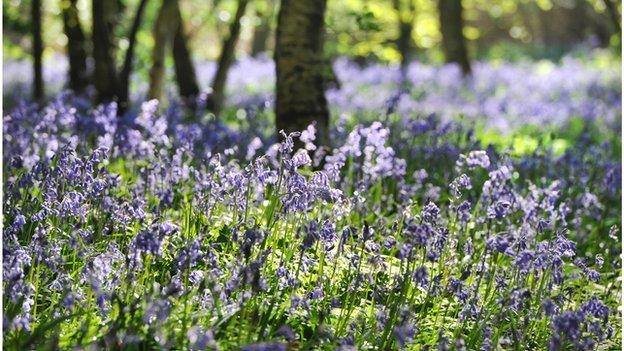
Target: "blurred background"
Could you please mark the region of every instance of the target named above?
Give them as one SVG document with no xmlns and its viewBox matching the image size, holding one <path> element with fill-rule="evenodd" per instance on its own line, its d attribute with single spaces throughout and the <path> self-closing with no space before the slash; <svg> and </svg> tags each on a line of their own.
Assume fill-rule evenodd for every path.
<svg viewBox="0 0 624 351">
<path fill-rule="evenodd" d="M 575 50 L 580 45 L 616 49 L 620 46 L 619 25 L 620 2 L 611 0 L 464 0 L 464 33 L 472 56 L 478 60 L 560 59 L 565 53 Z M 401 56 L 398 45 L 401 40 L 401 23 L 408 23 L 409 49 L 414 58 L 424 62 L 439 63 L 443 60 L 437 2 L 429 0 L 331 0 L 327 2 L 326 23 L 326 53 L 331 56 L 348 56 L 361 62 L 376 61 L 387 63 L 399 63 Z M 238 0 L 181 0 L 180 6 L 193 56 L 196 60 L 212 60 L 218 57 L 222 44 L 222 38 L 227 34 L 238 5 Z M 273 49 L 273 38 L 279 1 L 275 0 L 251 0 L 240 22 L 241 30 L 236 52 L 240 56 L 249 55 L 254 56 Z M 30 33 L 30 0 L 4 0 L 3 7 L 4 60 L 27 58 L 32 44 Z M 64 53 L 68 41 L 63 29 L 62 12 L 69 0 L 46 0 L 42 6 L 43 40 L 45 44 L 44 55 L 48 59 L 56 53 Z M 143 22 L 137 36 L 137 68 L 149 66 L 149 52 L 154 43 L 151 24 L 155 21 L 161 1 L 151 0 L 146 7 Z M 119 16 L 114 36 L 120 49 L 127 48 L 129 31 L 138 0 L 119 0 Z M 78 0 L 76 5 L 83 30 L 88 35 L 91 31 L 91 0 Z"/>
<path fill-rule="evenodd" d="M 325 87 L 332 113 L 378 111 L 391 103 L 399 109 L 429 113 L 484 116 L 505 115 L 504 129 L 515 120 L 536 122 L 566 120 L 572 117 L 618 119 L 621 68 L 621 2 L 609 0 L 328 0 L 324 16 L 322 54 L 324 63 Z M 221 106 L 241 108 L 253 104 L 270 106 L 273 101 L 275 83 L 274 48 L 280 0 L 101 0 L 4 0 L 3 5 L 3 65 L 4 109 L 10 108 L 22 99 L 30 97 L 41 102 L 68 88 L 80 94 L 85 93 L 95 102 L 117 100 L 123 111 L 133 101 L 154 98 L 169 100 L 178 96 L 195 98 L 201 92 L 212 94 L 208 109 L 218 116 Z M 443 63 L 457 63 L 465 75 L 473 74 L 474 79 L 460 90 L 455 88 L 462 79 Z M 409 81 L 410 99 L 402 98 L 401 81 Z M 514 81 L 530 79 L 516 87 Z"/>
</svg>

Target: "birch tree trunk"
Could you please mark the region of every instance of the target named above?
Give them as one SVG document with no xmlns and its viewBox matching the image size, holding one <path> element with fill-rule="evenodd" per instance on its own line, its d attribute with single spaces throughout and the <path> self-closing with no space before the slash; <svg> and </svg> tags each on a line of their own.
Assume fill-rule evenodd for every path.
<svg viewBox="0 0 624 351">
<path fill-rule="evenodd" d="M 163 94 L 163 88 L 165 69 L 165 58 L 167 49 L 172 43 L 178 24 L 176 13 L 177 4 L 177 0 L 163 0 L 162 4 L 160 9 L 153 29 L 154 43 L 152 54 L 152 66 L 149 73 L 149 88 L 148 95 L 149 99 L 161 99 Z"/>
<path fill-rule="evenodd" d="M 276 65 L 276 124 L 277 132 L 283 130 L 287 133 L 304 130 L 310 123 L 315 123 L 317 131 L 317 144 L 328 146 L 328 124 L 329 116 L 324 88 L 324 60 L 323 56 L 324 32 L 324 15 L 326 7 L 326 0 L 282 0 L 278 16 L 278 22 L 276 34 L 275 59 Z"/>
</svg>

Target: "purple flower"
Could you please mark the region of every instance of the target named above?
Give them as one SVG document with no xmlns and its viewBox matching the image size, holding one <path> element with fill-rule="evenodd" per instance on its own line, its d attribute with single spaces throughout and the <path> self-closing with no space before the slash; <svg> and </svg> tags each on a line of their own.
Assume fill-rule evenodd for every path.
<svg viewBox="0 0 624 351">
<path fill-rule="evenodd" d="M 550 317 L 554 315 L 558 312 L 558 308 L 554 302 L 550 299 L 544 299 L 542 303 L 542 308 L 545 314 L 545 315 Z"/>
<path fill-rule="evenodd" d="M 268 342 L 266 343 L 259 343 L 246 345 L 241 347 L 240 351 L 286 351 L 288 346 L 286 343 L 276 342 Z"/>
<path fill-rule="evenodd" d="M 576 312 L 570 311 L 566 311 L 561 314 L 554 317 L 551 324 L 553 329 L 558 335 L 567 337 L 569 340 L 576 341 L 578 340 L 580 336 L 582 331 L 581 329 L 584 319 L 582 315 Z"/>
<path fill-rule="evenodd" d="M 205 350 L 210 347 L 216 349 L 216 345 L 212 331 L 209 330 L 207 331 L 202 330 L 199 326 L 193 326 L 188 330 L 187 334 L 190 344 L 190 348 L 198 350 Z"/>
<path fill-rule="evenodd" d="M 425 266 L 421 266 L 414 271 L 413 278 L 416 283 L 425 289 L 428 285 L 428 272 L 426 267 Z"/>
<path fill-rule="evenodd" d="M 462 168 L 465 164 L 469 169 L 474 169 L 480 167 L 485 169 L 489 168 L 490 164 L 490 160 L 486 152 L 487 151 L 478 150 L 480 151 L 473 151 L 469 152 L 467 156 L 463 155 L 460 155 L 460 158 L 457 163 L 458 168 Z"/>
<path fill-rule="evenodd" d="M 609 308 L 600 301 L 597 297 L 593 296 L 590 300 L 586 302 L 581 306 L 580 311 L 586 315 L 591 315 L 602 320 L 606 323 L 610 312 Z"/>
<path fill-rule="evenodd" d="M 394 328 L 394 335 L 396 338 L 398 343 L 401 348 L 405 347 L 409 343 L 411 343 L 415 335 L 416 331 L 415 327 L 411 324 L 404 324 Z"/>
<path fill-rule="evenodd" d="M 463 201 L 457 208 L 457 212 L 459 221 L 465 224 L 466 223 L 470 221 L 471 217 L 471 206 L 470 202 L 466 201 Z"/>
<path fill-rule="evenodd" d="M 514 261 L 514 263 L 518 269 L 522 274 L 527 274 L 531 268 L 532 266 L 533 259 L 535 254 L 532 250 L 524 250 L 517 255 Z"/>
<path fill-rule="evenodd" d="M 421 215 L 423 219 L 427 222 L 431 223 L 435 223 L 440 215 L 440 210 L 434 203 L 430 202 L 422 209 Z"/>
</svg>

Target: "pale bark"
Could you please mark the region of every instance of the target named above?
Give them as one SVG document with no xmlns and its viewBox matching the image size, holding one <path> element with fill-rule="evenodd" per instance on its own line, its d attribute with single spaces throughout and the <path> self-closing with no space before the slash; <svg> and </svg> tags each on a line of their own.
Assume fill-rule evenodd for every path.
<svg viewBox="0 0 624 351">
<path fill-rule="evenodd" d="M 172 43 L 178 24 L 178 16 L 176 16 L 177 0 L 163 0 L 162 5 L 160 9 L 153 29 L 154 45 L 152 52 L 152 66 L 149 73 L 149 88 L 148 95 L 149 99 L 161 99 L 163 94 L 163 89 L 165 69 L 165 58 L 167 49 Z"/>
<path fill-rule="evenodd" d="M 324 42 L 324 17 L 326 6 L 326 0 L 282 0 L 278 16 L 275 51 L 276 73 L 276 124 L 277 132 L 283 130 L 287 133 L 304 130 L 311 122 L 316 124 L 318 144 L 328 145 L 329 141 L 328 132 L 328 124 L 329 116 L 325 94 L 323 46 Z"/>
</svg>

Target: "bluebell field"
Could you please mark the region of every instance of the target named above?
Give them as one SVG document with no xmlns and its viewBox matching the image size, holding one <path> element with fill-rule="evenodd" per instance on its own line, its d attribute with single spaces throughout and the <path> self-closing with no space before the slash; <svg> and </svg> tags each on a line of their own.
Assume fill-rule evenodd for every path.
<svg viewBox="0 0 624 351">
<path fill-rule="evenodd" d="M 397 68 L 378 65 L 360 67 L 343 58 L 334 64 L 341 85 L 326 92 L 332 113 L 331 149 L 316 147 L 314 125 L 277 143 L 272 135 L 273 64 L 269 59 L 243 60 L 232 69 L 228 87 L 228 108 L 219 119 L 199 109 L 193 116 L 177 103 L 171 90 L 168 102 L 143 101 L 144 81 L 134 80 L 136 108 L 118 119 L 115 104 L 92 106 L 90 98 L 61 91 L 65 72 L 62 63 L 46 72 L 53 97 L 41 108 L 21 98 L 27 74 L 18 74 L 20 63 L 5 63 L 5 101 L 12 104 L 3 117 L 3 304 L 4 345 L 6 349 L 59 349 L 327 350 L 408 349 L 469 350 L 532 349 L 569 350 L 619 349 L 621 342 L 621 68 L 567 57 L 560 63 L 475 63 L 473 76 L 462 80 L 458 67 L 412 63 L 407 70 L 407 85 Z M 208 63 L 198 67 L 198 77 L 211 76 L 215 65 Z"/>
</svg>

